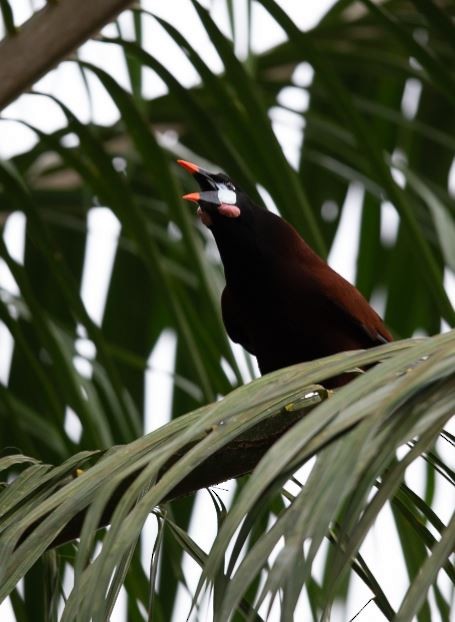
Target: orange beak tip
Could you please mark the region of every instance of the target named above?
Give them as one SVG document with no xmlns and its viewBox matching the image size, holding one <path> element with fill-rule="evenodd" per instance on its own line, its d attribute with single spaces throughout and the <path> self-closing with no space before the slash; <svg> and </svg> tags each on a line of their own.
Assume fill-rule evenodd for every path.
<svg viewBox="0 0 455 622">
<path fill-rule="evenodd" d="M 190 162 L 183 160 L 179 159 L 178 161 L 177 159 L 177 163 L 184 168 L 189 172 L 192 174 L 199 172 L 200 168 L 199 166 Z"/>
<path fill-rule="evenodd" d="M 200 193 L 196 192 L 192 193 L 190 193 L 183 196 L 182 195 L 182 199 L 198 203 L 200 199 Z"/>
</svg>

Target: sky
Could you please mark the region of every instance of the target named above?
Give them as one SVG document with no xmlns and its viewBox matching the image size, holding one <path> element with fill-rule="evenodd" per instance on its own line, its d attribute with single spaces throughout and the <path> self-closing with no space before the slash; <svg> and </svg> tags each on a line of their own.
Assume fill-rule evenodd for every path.
<svg viewBox="0 0 455 622">
<path fill-rule="evenodd" d="M 81 290 L 81 296 L 92 318 L 101 324 L 121 224 L 108 208 L 100 207 L 89 212 L 87 245 Z M 92 120 L 101 125 L 110 125 L 118 119 L 118 111 L 94 77 L 88 77 L 94 104 L 92 112 L 76 65 L 66 62 L 49 73 L 34 86 L 36 90 L 53 94 L 70 107 L 82 122 Z M 170 376 L 174 364 L 176 341 L 172 331 L 165 331 L 150 354 L 145 397 L 146 433 L 168 421 L 172 384 Z M 384 534 L 393 543 L 396 533 L 390 510 L 386 509 L 362 548 L 367 563 L 374 560 L 375 573 L 394 606 L 398 604 L 406 588 L 404 563 L 399 556 L 390 564 L 390 552 L 383 548 Z M 349 280 L 354 282 L 357 244 L 363 193 L 362 186 L 351 184 L 337 235 L 328 263 Z M 175 3 L 144 0 L 142 4 L 177 27 L 204 56 L 212 69 L 222 71 L 221 63 L 187 0 L 178 0 L 178 12 Z M 144 18 L 144 47 L 171 69 L 184 86 L 190 87 L 197 82 L 197 75 L 181 52 L 153 20 Z M 43 97 L 24 95 L 2 112 L 3 117 L 26 120 L 47 133 L 66 123 L 59 108 Z M 297 167 L 299 150 L 304 130 L 301 117 L 278 106 L 271 113 L 274 129 L 291 164 Z M 81 59 L 93 62 L 106 69 L 125 87 L 129 87 L 123 56 L 116 46 L 89 41 L 79 51 Z M 204 550 L 208 550 L 216 533 L 216 517 L 208 492 L 199 491 L 196 506 L 189 532 Z M 284 40 L 284 34 L 259 4 L 253 3 L 253 50 L 262 51 Z M 31 147 L 36 139 L 33 132 L 13 121 L 0 123 L 0 157 L 7 158 Z M 304 2 L 281 0 L 281 4 L 301 29 L 308 29 L 317 22 L 334 1 Z M 303 112 L 309 102 L 305 88 L 311 81 L 313 69 L 303 62 L 294 75 L 295 88 L 284 89 L 277 102 Z M 3 233 L 9 248 L 18 261 L 23 260 L 25 220 L 22 214 L 15 213 L 8 222 Z M 371 596 L 360 580 L 354 578 L 346 612 L 334 610 L 332 620 L 341 622 L 356 614 Z M 13 342 L 5 328 L 0 323 L 0 382 L 7 383 Z M 234 3 L 238 37 L 236 51 L 241 58 L 246 52 L 245 1 L 238 0 Z M 392 242 L 397 231 L 398 217 L 392 204 L 382 206 L 382 238 Z M 403 91 L 402 113 L 409 117 L 417 113 L 419 93 L 418 86 L 410 84 Z M 156 530 L 153 516 L 147 522 L 142 548 L 142 559 L 147 573 Z M 144 93 L 148 98 L 163 94 L 167 87 L 147 69 L 144 73 Z M 406 480 L 418 492 L 422 488 L 424 465 L 420 460 L 409 469 Z M 191 600 L 183 588 L 179 594 L 173 622 L 185 619 Z M 30 14 L 30 0 L 12 0 L 16 23 L 26 20 Z M 224 0 L 217 0 L 211 4 L 213 16 L 226 32 L 228 24 Z M 73 412 L 68 411 L 66 420 L 67 432 L 76 440 L 80 434 L 80 422 Z M 186 557 L 184 569 L 190 588 L 194 589 L 198 578 L 198 567 Z M 372 622 L 384 620 L 371 602 L 356 620 Z M 0 286 L 16 292 L 16 285 L 4 264 L 0 263 Z M 437 508 L 445 515 L 450 487 L 437 489 Z M 132 22 L 129 14 L 123 14 L 120 20 L 124 37 L 132 36 Z M 125 602 L 122 594 L 112 617 L 112 622 L 123 622 Z M 227 505 L 233 493 L 233 483 L 226 483 L 219 491 Z M 0 620 L 7 622 L 14 619 L 6 601 L 0 608 Z M 91 368 L 82 357 L 75 361 L 82 373 L 91 374 Z M 446 283 L 455 303 L 455 279 L 448 273 Z M 91 346 L 81 333 L 78 345 L 82 354 Z M 297 609 L 303 614 L 308 604 L 303 595 Z M 329 217 L 338 206 L 328 204 L 323 207 Z M 273 209 L 266 191 L 260 188 L 264 202 Z M 316 575 L 322 571 L 322 554 L 316 564 Z M 271 622 L 279 619 L 276 607 L 269 618 Z M 380 313 L 382 302 L 379 297 L 373 302 Z M 109 25 L 104 32 L 110 35 L 117 34 Z M 45 3 L 34 0 L 35 9 Z M 66 584 L 70 588 L 71 578 L 68 574 Z M 309 471 L 308 464 L 301 475 Z M 208 610 L 204 619 L 210 620 Z"/>
</svg>

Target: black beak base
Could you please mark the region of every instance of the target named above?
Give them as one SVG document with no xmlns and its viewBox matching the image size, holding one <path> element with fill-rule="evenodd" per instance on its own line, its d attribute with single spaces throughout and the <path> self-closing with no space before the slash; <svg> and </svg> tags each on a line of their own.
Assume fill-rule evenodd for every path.
<svg viewBox="0 0 455 622">
<path fill-rule="evenodd" d="M 197 182 L 201 190 L 199 193 L 192 193 L 182 198 L 184 198 L 198 203 L 202 209 L 209 211 L 220 204 L 218 193 L 218 187 L 210 172 L 192 163 L 180 160 L 178 163 L 191 173 L 194 178 Z"/>
</svg>

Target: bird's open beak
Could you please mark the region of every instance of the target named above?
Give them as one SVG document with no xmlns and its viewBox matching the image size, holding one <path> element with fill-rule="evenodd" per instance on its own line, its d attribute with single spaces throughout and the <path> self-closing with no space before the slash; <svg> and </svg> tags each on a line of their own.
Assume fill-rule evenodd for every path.
<svg viewBox="0 0 455 622">
<path fill-rule="evenodd" d="M 177 163 L 193 175 L 201 188 L 201 192 L 194 192 L 183 196 L 182 198 L 199 204 L 201 202 L 212 205 L 218 206 L 220 203 L 217 186 L 210 173 L 204 169 L 193 163 L 183 160 L 177 160 Z"/>
<path fill-rule="evenodd" d="M 229 189 L 224 186 L 220 186 L 213 178 L 212 174 L 195 164 L 182 160 L 177 160 L 177 163 L 191 173 L 199 184 L 201 191 L 187 194 L 181 198 L 197 203 L 199 206 L 197 212 L 203 223 L 210 227 L 212 224 L 211 215 L 218 214 L 230 218 L 237 218 L 240 214 L 240 210 L 236 204 L 236 195 L 235 191 Z"/>
</svg>

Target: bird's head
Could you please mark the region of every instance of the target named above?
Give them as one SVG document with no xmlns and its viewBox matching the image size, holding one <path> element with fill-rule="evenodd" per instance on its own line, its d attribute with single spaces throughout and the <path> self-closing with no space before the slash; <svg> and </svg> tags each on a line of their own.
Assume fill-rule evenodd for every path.
<svg viewBox="0 0 455 622">
<path fill-rule="evenodd" d="M 197 165 L 183 160 L 178 160 L 179 164 L 193 175 L 200 187 L 200 191 L 185 195 L 183 198 L 198 203 L 197 213 L 201 220 L 213 233 L 224 267 L 227 281 L 247 281 L 259 274 L 265 273 L 289 256 L 298 245 L 304 243 L 292 227 L 278 216 L 254 203 L 249 196 L 233 183 L 229 177 L 222 173 L 210 173 Z"/>
<path fill-rule="evenodd" d="M 203 223 L 211 229 L 224 224 L 227 219 L 232 220 L 236 219 L 243 220 L 248 210 L 248 198 L 233 182 L 228 176 L 222 173 L 210 173 L 197 165 L 183 160 L 178 160 L 177 163 L 191 173 L 198 183 L 201 191 L 192 193 L 183 196 L 184 199 L 197 203 L 199 207 L 197 213 Z"/>
</svg>

